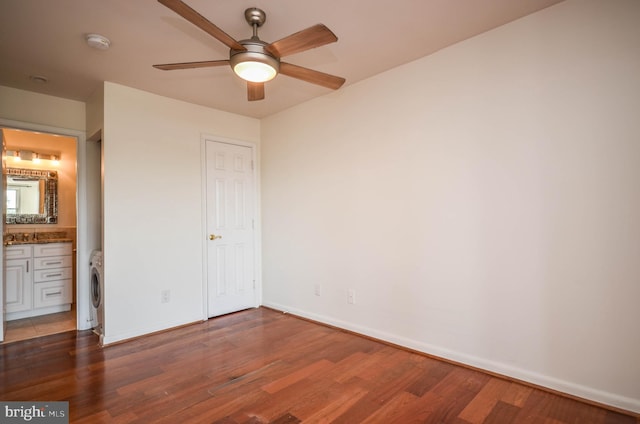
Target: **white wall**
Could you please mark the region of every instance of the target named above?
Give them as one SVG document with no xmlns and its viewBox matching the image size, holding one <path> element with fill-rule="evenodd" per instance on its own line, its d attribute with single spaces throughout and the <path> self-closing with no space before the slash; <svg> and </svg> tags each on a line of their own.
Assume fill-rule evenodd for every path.
<svg viewBox="0 0 640 424">
<path fill-rule="evenodd" d="M 85 103 L 77 101 L 1 86 L 0 87 L 0 117 L 6 119 L 81 131 L 85 131 Z"/>
<path fill-rule="evenodd" d="M 570 0 L 429 56 L 262 121 L 262 199 L 264 304 L 441 356 L 634 411 L 640 411 L 640 307 L 640 118 L 640 1 Z M 356 289 L 356 305 L 347 305 L 347 288 Z M 321 284 L 321 296 L 314 296 L 314 285 Z"/>
<path fill-rule="evenodd" d="M 101 136 L 101 131 L 103 126 L 104 112 L 104 85 L 102 85 L 87 99 L 86 106 L 86 126 L 87 138 L 96 142 Z"/>
<path fill-rule="evenodd" d="M 258 120 L 169 99 L 112 83 L 104 83 L 104 124 L 102 133 L 104 177 L 103 207 L 104 211 L 103 247 L 104 251 L 105 331 L 104 344 L 203 319 L 203 241 L 206 234 L 202 226 L 201 135 L 206 134 L 255 143 L 259 142 L 260 124 Z M 171 290 L 170 303 L 160 303 L 162 290 Z"/>
</svg>

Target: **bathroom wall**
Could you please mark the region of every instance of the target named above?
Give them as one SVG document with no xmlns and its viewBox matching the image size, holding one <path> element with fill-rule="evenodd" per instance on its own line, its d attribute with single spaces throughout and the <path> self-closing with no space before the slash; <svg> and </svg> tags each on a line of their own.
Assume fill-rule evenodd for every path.
<svg viewBox="0 0 640 424">
<path fill-rule="evenodd" d="M 45 159 L 39 164 L 25 160 L 17 162 L 12 158 L 6 158 L 6 167 L 28 169 L 53 170 L 58 172 L 58 222 L 54 224 L 48 224 L 28 225 L 43 230 L 68 228 L 75 232 L 76 222 L 76 138 L 5 128 L 3 132 L 5 146 L 38 152 L 52 152 L 61 153 L 60 163 L 56 165 Z M 22 231 L 25 225 L 20 224 L 6 225 L 5 231 Z"/>
</svg>

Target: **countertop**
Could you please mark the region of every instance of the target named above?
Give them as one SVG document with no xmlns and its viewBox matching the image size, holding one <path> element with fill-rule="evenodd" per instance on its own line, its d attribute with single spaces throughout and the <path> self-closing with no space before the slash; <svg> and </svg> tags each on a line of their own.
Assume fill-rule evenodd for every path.
<svg viewBox="0 0 640 424">
<path fill-rule="evenodd" d="M 25 241 L 17 240 L 10 240 L 4 242 L 4 246 L 18 245 L 33 244 L 59 243 L 68 243 L 72 242 L 72 239 L 65 238 L 61 239 L 53 239 L 29 240 Z"/>
</svg>

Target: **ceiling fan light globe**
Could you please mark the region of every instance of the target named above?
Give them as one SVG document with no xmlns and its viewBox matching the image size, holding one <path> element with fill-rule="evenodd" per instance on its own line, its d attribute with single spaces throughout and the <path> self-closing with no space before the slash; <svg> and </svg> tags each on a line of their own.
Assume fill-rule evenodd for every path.
<svg viewBox="0 0 640 424">
<path fill-rule="evenodd" d="M 233 70 L 239 77 L 247 81 L 258 83 L 266 82 L 272 80 L 277 74 L 277 70 L 269 64 L 256 61 L 243 61 L 245 62 L 240 62 L 234 65 Z"/>
<path fill-rule="evenodd" d="M 230 49 L 230 64 L 234 72 L 241 78 L 247 81 L 257 83 L 264 83 L 274 78 L 278 73 L 280 69 L 280 60 L 266 51 L 267 44 L 256 38 L 248 39 L 239 41 L 245 47 L 245 51 Z"/>
</svg>

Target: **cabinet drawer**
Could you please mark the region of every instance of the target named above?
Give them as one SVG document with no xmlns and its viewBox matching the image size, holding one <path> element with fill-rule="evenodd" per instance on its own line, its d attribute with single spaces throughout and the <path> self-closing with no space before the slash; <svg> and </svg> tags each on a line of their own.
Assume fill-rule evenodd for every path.
<svg viewBox="0 0 640 424">
<path fill-rule="evenodd" d="M 65 255 L 71 255 L 72 251 L 71 247 L 71 243 L 45 243 L 43 244 L 37 244 L 33 246 L 33 256 L 36 257 L 60 256 Z"/>
<path fill-rule="evenodd" d="M 71 280 L 64 280 L 62 281 L 35 283 L 34 286 L 34 300 L 33 304 L 34 308 L 38 308 L 71 303 Z"/>
<path fill-rule="evenodd" d="M 72 267 L 72 260 L 71 256 L 51 256 L 49 257 L 38 257 L 34 258 L 34 270 L 46 269 L 70 267 Z"/>
<path fill-rule="evenodd" d="M 72 272 L 70 267 L 65 268 L 49 269 L 34 270 L 33 275 L 33 279 L 34 283 L 59 280 L 68 279 L 72 278 Z"/>
<path fill-rule="evenodd" d="M 32 249 L 32 245 L 17 245 L 13 246 L 5 248 L 5 257 L 7 260 L 12 259 L 27 259 L 31 257 Z"/>
</svg>

